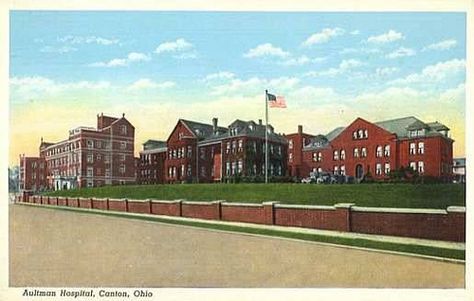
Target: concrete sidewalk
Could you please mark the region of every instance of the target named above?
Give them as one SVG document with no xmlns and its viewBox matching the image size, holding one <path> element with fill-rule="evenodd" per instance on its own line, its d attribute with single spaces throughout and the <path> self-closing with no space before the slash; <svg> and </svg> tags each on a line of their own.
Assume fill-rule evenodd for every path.
<svg viewBox="0 0 474 301">
<path fill-rule="evenodd" d="M 167 216 L 161 215 L 112 211 L 61 206 L 43 205 L 31 203 L 17 203 L 26 205 L 57 209 L 62 209 L 83 212 L 97 212 L 108 215 L 119 215 L 135 217 L 145 217 L 155 221 L 151 222 L 162 222 L 167 220 L 181 222 L 195 222 L 203 224 L 218 225 L 233 226 L 251 229 L 259 229 L 280 231 L 288 233 L 297 233 L 351 239 L 361 239 L 376 242 L 391 243 L 403 245 L 433 247 L 454 250 L 465 250 L 465 243 L 433 240 L 391 236 L 367 234 L 326 230 L 282 226 L 223 221 L 209 220 L 184 217 Z M 464 263 L 464 260 L 454 259 L 427 255 L 401 252 L 388 250 L 367 248 L 355 246 L 305 240 L 306 242 L 311 243 L 330 245 L 346 248 L 357 249 L 394 254 L 414 256 L 419 257 L 460 263 Z M 238 234 L 256 236 L 262 236 L 262 235 L 240 232 Z M 213 229 L 208 229 L 209 231 L 232 232 L 232 231 Z M 288 240 L 299 240 L 275 236 L 276 238 Z M 198 226 L 181 225 L 185 227 L 200 227 Z"/>
</svg>

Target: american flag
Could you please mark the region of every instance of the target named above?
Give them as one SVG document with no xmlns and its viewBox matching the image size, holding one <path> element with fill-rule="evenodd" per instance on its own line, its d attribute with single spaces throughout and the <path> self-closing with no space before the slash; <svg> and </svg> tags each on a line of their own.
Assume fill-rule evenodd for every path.
<svg viewBox="0 0 474 301">
<path fill-rule="evenodd" d="M 267 95 L 270 109 L 271 108 L 286 108 L 286 102 L 284 97 L 282 96 L 277 96 L 268 93 Z"/>
</svg>

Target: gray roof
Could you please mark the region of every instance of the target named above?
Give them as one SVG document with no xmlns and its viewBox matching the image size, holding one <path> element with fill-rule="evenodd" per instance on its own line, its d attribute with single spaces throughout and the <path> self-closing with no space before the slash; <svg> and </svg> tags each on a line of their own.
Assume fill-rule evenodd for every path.
<svg viewBox="0 0 474 301">
<path fill-rule="evenodd" d="M 143 143 L 143 149 L 145 150 L 156 149 L 160 148 L 167 147 L 167 145 L 166 141 L 163 141 L 150 139 Z"/>
<path fill-rule="evenodd" d="M 252 120 L 248 121 L 245 121 L 237 119 L 229 125 L 229 127 L 224 129 L 226 131 L 221 132 L 217 135 L 211 135 L 206 137 L 202 142 L 210 142 L 225 139 L 225 138 L 242 136 L 251 137 L 265 138 L 265 125 L 256 123 Z M 269 124 L 268 126 L 271 131 L 268 135 L 269 141 L 274 141 L 282 143 L 287 143 L 287 140 L 283 136 L 273 132 L 273 127 Z M 236 133 L 231 133 L 231 129 L 236 129 Z"/>
<path fill-rule="evenodd" d="M 325 147 L 328 146 L 329 142 L 326 136 L 320 134 L 306 140 L 308 143 L 304 145 L 303 149 L 307 150 L 320 149 Z"/>
<path fill-rule="evenodd" d="M 437 131 L 444 130 L 449 130 L 446 126 L 438 122 L 430 123 L 425 123 L 417 118 L 412 116 L 407 117 L 389 120 L 377 122 L 375 124 L 391 133 L 396 134 L 398 138 L 408 137 L 408 130 L 421 129 L 425 129 L 425 136 L 436 136 L 443 135 Z"/>
<path fill-rule="evenodd" d="M 326 138 L 330 141 L 331 141 L 339 135 L 345 128 L 346 127 L 340 127 L 336 128 L 327 134 L 326 133 Z"/>
<path fill-rule="evenodd" d="M 205 139 L 214 135 L 213 125 L 207 124 L 202 123 L 188 120 L 180 119 L 193 133 L 197 136 L 199 140 Z M 228 129 L 223 127 L 218 127 L 217 130 L 218 134 L 224 133 Z"/>
</svg>

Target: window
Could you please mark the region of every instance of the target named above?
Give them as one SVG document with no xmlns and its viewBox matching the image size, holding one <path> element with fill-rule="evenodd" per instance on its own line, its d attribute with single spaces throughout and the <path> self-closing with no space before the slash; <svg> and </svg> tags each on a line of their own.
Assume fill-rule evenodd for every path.
<svg viewBox="0 0 474 301">
<path fill-rule="evenodd" d="M 270 175 L 274 175 L 274 165 L 272 164 L 270 164 Z"/>
<path fill-rule="evenodd" d="M 358 129 L 358 138 L 361 139 L 364 137 L 364 132 L 361 128 L 359 131 Z"/>
<path fill-rule="evenodd" d="M 243 140 L 238 140 L 238 151 L 241 152 L 243 151 Z"/>
<path fill-rule="evenodd" d="M 87 148 L 93 148 L 93 141 L 91 140 L 87 140 Z"/>
<path fill-rule="evenodd" d="M 341 166 L 340 167 L 340 174 L 345 176 L 346 174 L 345 170 L 345 166 L 343 165 Z"/>
<path fill-rule="evenodd" d="M 423 161 L 419 161 L 418 164 L 418 171 L 420 174 L 424 173 L 424 163 Z"/>
<path fill-rule="evenodd" d="M 385 145 L 384 150 L 384 155 L 385 157 L 389 157 L 390 155 L 390 145 Z"/>
<path fill-rule="evenodd" d="M 121 164 L 119 170 L 120 173 L 123 174 L 125 173 L 125 168 L 126 170 L 125 165 L 126 164 Z"/>
<path fill-rule="evenodd" d="M 177 170 L 178 169 L 174 166 L 173 168 L 172 166 L 172 177 L 175 178 L 176 178 Z"/>
<path fill-rule="evenodd" d="M 188 164 L 188 177 L 190 177 L 192 172 L 193 172 L 191 165 L 192 164 Z"/>
<path fill-rule="evenodd" d="M 293 154 L 291 153 L 289 153 L 289 162 L 292 162 L 293 160 Z M 314 159 L 314 153 L 313 155 L 313 161 Z"/>
<path fill-rule="evenodd" d="M 206 175 L 206 170 L 204 166 L 202 166 L 201 169 L 201 176 L 205 177 Z"/>
<path fill-rule="evenodd" d="M 93 177 L 93 167 L 88 167 L 87 170 L 87 176 L 89 177 Z"/>
<path fill-rule="evenodd" d="M 231 170 L 230 163 L 231 162 L 226 162 L 226 175 L 230 175 Z"/>
<path fill-rule="evenodd" d="M 367 157 L 367 149 L 364 147 L 362 147 L 361 152 L 361 157 Z"/>
<path fill-rule="evenodd" d="M 235 161 L 233 163 L 232 161 L 231 168 L 231 174 L 234 175 L 236 174 L 236 171 L 237 165 Z"/>
<path fill-rule="evenodd" d="M 364 131 L 364 138 L 368 138 L 368 131 L 366 128 Z"/>
<path fill-rule="evenodd" d="M 240 174 L 243 170 L 243 162 L 244 161 L 240 160 L 238 162 L 237 174 L 238 173 Z"/>
<path fill-rule="evenodd" d="M 253 167 L 253 175 L 256 175 L 257 173 L 257 166 L 254 162 Z"/>
<path fill-rule="evenodd" d="M 187 157 L 190 158 L 192 157 L 192 146 L 187 146 Z"/>
<path fill-rule="evenodd" d="M 409 153 L 412 154 L 416 154 L 416 144 L 414 143 L 410 143 L 409 149 Z"/>
<path fill-rule="evenodd" d="M 424 142 L 419 142 L 418 145 L 418 154 L 424 154 Z"/>
<path fill-rule="evenodd" d="M 293 149 L 293 141 L 291 138 L 289 141 L 289 149 Z"/>
<path fill-rule="evenodd" d="M 230 142 L 227 142 L 226 145 L 226 153 L 229 153 L 230 151 L 231 146 L 229 145 L 231 145 Z"/>
<path fill-rule="evenodd" d="M 345 150 L 341 149 L 343 150 L 340 150 L 340 158 L 341 160 L 345 160 Z"/>
<path fill-rule="evenodd" d="M 182 140 L 183 136 L 183 133 L 181 132 L 177 134 L 179 135 L 178 136 L 179 140 Z"/>
<path fill-rule="evenodd" d="M 200 148 L 200 157 L 201 159 L 205 159 L 205 149 L 204 148 Z"/>
<path fill-rule="evenodd" d="M 376 175 L 381 175 L 382 173 L 382 164 L 378 163 L 376 165 Z"/>
<path fill-rule="evenodd" d="M 96 141 L 96 147 L 98 148 L 102 148 L 102 141 L 98 140 L 100 141 Z"/>
<path fill-rule="evenodd" d="M 87 163 L 93 163 L 93 155 L 94 154 L 91 153 L 87 154 Z"/>
<path fill-rule="evenodd" d="M 416 171 L 416 162 L 410 162 L 410 168 L 414 171 Z"/>
<path fill-rule="evenodd" d="M 384 170 L 385 170 L 385 174 L 389 174 L 390 172 L 390 163 L 385 163 Z"/>
<path fill-rule="evenodd" d="M 110 163 L 110 157 L 111 159 L 110 155 L 105 155 L 105 159 L 104 160 L 106 164 Z"/>
<path fill-rule="evenodd" d="M 126 160 L 126 155 L 125 154 L 121 154 L 120 159 L 122 162 Z"/>
<path fill-rule="evenodd" d="M 359 149 L 358 148 L 354 148 L 353 152 L 353 156 L 354 158 L 358 158 L 359 156 Z"/>
<path fill-rule="evenodd" d="M 323 171 L 321 167 L 318 167 L 317 169 L 318 173 L 322 173 L 322 171 Z"/>
<path fill-rule="evenodd" d="M 110 171 L 110 169 L 105 169 L 105 175 L 106 177 L 110 177 L 111 176 Z"/>
<path fill-rule="evenodd" d="M 320 152 L 318 152 L 318 156 L 317 161 L 320 162 L 322 161 L 322 153 Z"/>
<path fill-rule="evenodd" d="M 185 174 L 185 165 L 183 164 L 181 164 L 180 172 L 180 176 L 183 177 Z"/>
<path fill-rule="evenodd" d="M 318 153 L 314 152 L 313 155 L 313 161 L 316 162 L 318 161 Z M 291 153 L 290 155 L 292 155 Z"/>
<path fill-rule="evenodd" d="M 91 180 L 87 180 L 87 187 L 93 187 L 93 181 Z"/>
<path fill-rule="evenodd" d="M 338 150 L 335 150 L 333 153 L 333 160 L 339 160 L 339 154 Z"/>
<path fill-rule="evenodd" d="M 236 149 L 236 142 L 234 139 L 232 142 L 232 152 L 235 153 Z"/>
<path fill-rule="evenodd" d="M 172 156 L 173 158 L 177 158 L 177 150 L 176 149 L 172 151 Z"/>
<path fill-rule="evenodd" d="M 277 173 L 280 177 L 282 174 L 282 169 L 281 165 L 278 165 L 277 168 Z"/>
<path fill-rule="evenodd" d="M 253 143 L 253 147 L 255 154 L 257 151 L 257 143 L 255 140 Z"/>
<path fill-rule="evenodd" d="M 380 146 L 377 146 L 376 151 L 376 157 L 382 157 L 383 151 L 382 146 L 378 145 Z"/>
<path fill-rule="evenodd" d="M 357 131 L 354 131 L 353 134 L 353 139 L 357 139 L 358 135 L 357 136 Z"/>
<path fill-rule="evenodd" d="M 127 147 L 127 143 L 125 141 L 121 141 L 120 145 L 120 149 L 126 149 Z"/>
<path fill-rule="evenodd" d="M 102 158 L 101 154 L 97 154 L 97 161 L 101 161 L 102 159 Z"/>
<path fill-rule="evenodd" d="M 127 127 L 126 125 L 122 125 L 121 124 L 120 129 L 121 134 L 126 135 L 127 133 Z"/>
<path fill-rule="evenodd" d="M 334 175 L 340 174 L 339 173 L 339 167 L 338 166 L 334 166 L 333 171 Z"/>
</svg>

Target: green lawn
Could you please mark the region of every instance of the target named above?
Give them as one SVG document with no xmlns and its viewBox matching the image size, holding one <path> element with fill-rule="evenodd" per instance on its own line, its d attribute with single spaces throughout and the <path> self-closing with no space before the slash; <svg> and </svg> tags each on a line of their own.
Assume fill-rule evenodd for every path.
<svg viewBox="0 0 474 301">
<path fill-rule="evenodd" d="M 112 198 L 151 199 L 167 200 L 184 199 L 191 201 L 201 201 L 224 200 L 231 202 L 245 202 L 260 203 L 266 201 L 277 201 L 287 204 L 331 205 L 338 203 L 354 203 L 358 206 L 375 207 L 424 208 L 435 208 L 444 209 L 448 206 L 465 206 L 465 186 L 456 184 L 427 184 L 423 185 L 403 184 L 366 184 L 348 185 L 284 184 L 199 184 L 153 185 L 112 186 L 64 191 L 49 192 L 48 195 L 55 196 L 106 197 Z"/>
</svg>

